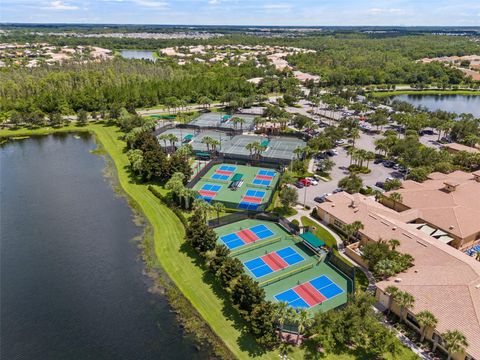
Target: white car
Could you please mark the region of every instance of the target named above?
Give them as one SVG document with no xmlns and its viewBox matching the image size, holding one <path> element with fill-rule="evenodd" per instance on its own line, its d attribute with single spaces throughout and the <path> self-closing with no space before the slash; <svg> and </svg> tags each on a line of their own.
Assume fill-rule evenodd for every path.
<svg viewBox="0 0 480 360">
<path fill-rule="evenodd" d="M 310 181 L 310 184 L 316 186 L 314 185 L 318 185 L 318 182 L 315 178 L 311 177 L 307 177 L 306 179 Z"/>
</svg>

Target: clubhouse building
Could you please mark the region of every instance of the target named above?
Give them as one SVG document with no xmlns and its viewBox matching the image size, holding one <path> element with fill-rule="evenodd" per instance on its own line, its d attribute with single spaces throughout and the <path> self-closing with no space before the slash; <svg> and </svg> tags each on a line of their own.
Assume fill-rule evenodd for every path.
<svg viewBox="0 0 480 360">
<path fill-rule="evenodd" d="M 421 183 L 410 180 L 404 181 L 400 189 L 384 194 L 381 202 L 385 205 L 396 210 L 405 222 L 415 224 L 418 229 L 442 242 L 464 251 L 480 243 L 480 171 L 469 173 L 462 171 L 456 171 L 449 174 L 437 173 L 430 174 L 427 180 Z M 388 196 L 393 192 L 401 194 L 401 199 L 394 203 Z"/>
<path fill-rule="evenodd" d="M 414 223 L 408 223 L 413 217 L 408 211 L 420 213 L 422 209 L 413 208 L 412 201 L 420 203 L 422 191 L 410 197 L 408 183 L 404 192 L 400 191 L 411 208 L 406 205 L 404 211 L 396 211 L 369 197 L 359 194 L 352 195 L 342 192 L 329 196 L 325 202 L 317 206 L 317 213 L 324 222 L 341 230 L 343 225 L 361 221 L 364 226 L 356 235 L 358 242 L 346 247 L 346 254 L 359 264 L 367 267 L 361 256 L 361 247 L 370 241 L 397 239 L 400 243 L 396 250 L 414 256 L 414 265 L 405 271 L 376 284 L 376 295 L 380 308 L 390 308 L 395 314 L 400 315 L 400 309 L 385 292 L 387 287 L 394 286 L 413 295 L 415 299 L 414 306 L 406 312 L 405 322 L 418 331 L 422 330 L 414 316 L 425 309 L 431 311 L 439 321 L 436 329 L 427 331 L 426 338 L 438 344 L 438 348 L 443 350 L 441 334 L 448 330 L 459 330 L 466 336 L 469 345 L 465 353 L 454 354 L 453 358 L 457 360 L 470 359 L 480 359 L 480 262 L 424 231 Z M 463 178 L 456 186 L 462 194 L 464 187 L 469 188 L 468 192 L 470 197 L 478 202 L 479 196 L 472 192 L 472 183 L 480 189 L 480 183 L 476 182 L 476 175 L 472 174 L 454 174 L 447 180 L 436 174 L 432 174 L 431 183 L 424 187 L 420 186 L 425 184 L 412 185 L 410 189 L 421 189 L 430 193 L 443 193 L 429 197 L 427 205 L 434 207 L 436 198 L 441 199 L 444 191 L 439 184 L 445 182 L 453 183 L 453 179 Z M 463 224 L 462 212 L 455 212 L 450 203 L 444 201 L 437 206 L 446 211 L 445 223 L 453 216 L 456 221 Z M 468 201 L 464 195 L 459 206 L 471 206 L 475 201 Z M 480 215 L 475 215 L 476 225 L 480 227 Z M 456 197 L 450 197 L 448 190 L 445 194 L 451 199 Z M 451 230 L 448 234 L 456 235 Z M 438 226 L 440 221 L 434 221 Z"/>
</svg>

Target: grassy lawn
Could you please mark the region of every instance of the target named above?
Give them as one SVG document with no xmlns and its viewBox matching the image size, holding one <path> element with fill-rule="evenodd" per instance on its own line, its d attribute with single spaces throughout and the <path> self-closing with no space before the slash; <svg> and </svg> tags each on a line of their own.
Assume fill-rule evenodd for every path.
<svg viewBox="0 0 480 360">
<path fill-rule="evenodd" d="M 112 159 L 116 167 L 119 183 L 129 197 L 129 201 L 132 206 L 143 213 L 149 222 L 154 232 L 154 250 L 158 263 L 212 329 L 222 340 L 228 349 L 239 359 L 278 359 L 279 352 L 265 352 L 255 344 L 254 339 L 249 335 L 242 332 L 244 325 L 234 309 L 226 300 L 224 291 L 213 278 L 197 265 L 198 258 L 186 249 L 184 238 L 184 229 L 180 221 L 170 209 L 164 205 L 147 189 L 147 185 L 132 182 L 129 175 L 129 163 L 124 151 L 125 143 L 119 139 L 121 133 L 117 128 L 100 123 L 90 123 L 86 126 L 80 127 L 72 125 L 57 129 L 51 128 L 8 130 L 0 130 L 0 137 L 15 136 L 43 135 L 56 132 L 89 131 L 95 134 L 97 139 Z M 329 360 L 352 360 L 365 358 L 354 352 L 348 352 L 339 354 L 328 354 L 322 358 Z M 289 358 L 296 359 L 305 359 L 305 350 L 296 348 L 290 348 Z M 332 236 L 320 227 L 317 235 L 330 244 L 335 242 Z M 404 354 L 396 358 L 409 359 L 415 359 L 412 352 L 404 347 Z M 159 191 L 164 192 L 161 187 L 155 186 Z M 386 355 L 387 360 L 394 358 Z"/>
<path fill-rule="evenodd" d="M 305 216 L 301 217 L 302 226 L 313 226 L 317 228 L 314 232 L 313 230 L 314 235 L 316 236 L 325 242 L 328 247 L 332 248 L 337 249 L 337 246 L 335 238 L 325 229 L 319 225 L 314 221 Z"/>
</svg>

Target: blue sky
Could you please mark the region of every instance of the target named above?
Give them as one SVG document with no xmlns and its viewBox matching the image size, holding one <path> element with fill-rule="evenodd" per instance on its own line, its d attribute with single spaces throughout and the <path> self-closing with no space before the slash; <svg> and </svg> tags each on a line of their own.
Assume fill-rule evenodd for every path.
<svg viewBox="0 0 480 360">
<path fill-rule="evenodd" d="M 457 25 L 480 26 L 480 0 L 323 0 L 168 0 L 10 0 L 0 0 L 0 22 L 26 22 L 101 23 L 164 24 L 286 25 L 412 25 Z"/>
</svg>

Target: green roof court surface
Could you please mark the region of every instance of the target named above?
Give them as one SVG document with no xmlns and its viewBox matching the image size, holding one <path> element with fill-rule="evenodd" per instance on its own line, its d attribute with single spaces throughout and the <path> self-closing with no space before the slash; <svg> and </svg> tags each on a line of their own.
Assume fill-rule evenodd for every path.
<svg viewBox="0 0 480 360">
<path fill-rule="evenodd" d="M 213 127 L 231 129 L 236 129 L 252 130 L 254 125 L 254 116 L 250 115 L 240 114 L 228 115 L 224 113 L 214 112 L 201 114 L 188 124 L 193 125 L 200 127 Z M 235 116 L 243 119 L 245 121 L 241 124 L 235 124 L 232 120 Z"/>
<path fill-rule="evenodd" d="M 351 280 L 326 262 L 323 256 L 321 260 L 302 243 L 302 239 L 292 234 L 275 222 L 253 219 L 246 219 L 220 227 L 214 228 L 219 238 L 218 242 L 230 248 L 231 256 L 237 258 L 244 264 L 245 272 L 253 278 L 265 291 L 266 299 L 274 302 L 285 301 L 292 307 L 305 308 L 312 312 L 325 311 L 333 309 L 346 303 L 348 296 L 348 289 L 351 289 Z"/>
<path fill-rule="evenodd" d="M 273 192 L 277 186 L 280 175 L 276 170 L 265 168 L 250 166 L 224 163 L 215 165 L 193 186 L 194 190 L 198 191 L 201 197 L 210 202 L 222 202 L 226 207 L 234 209 L 259 211 L 263 210 L 267 207 Z M 235 191 L 228 187 L 235 181 L 239 181 L 240 177 L 243 182 Z"/>
</svg>

